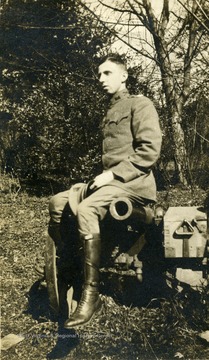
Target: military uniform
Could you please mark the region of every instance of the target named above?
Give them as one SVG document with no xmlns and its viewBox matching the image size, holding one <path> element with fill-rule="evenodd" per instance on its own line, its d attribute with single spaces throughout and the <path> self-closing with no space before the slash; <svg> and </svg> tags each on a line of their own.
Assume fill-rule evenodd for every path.
<svg viewBox="0 0 209 360">
<path fill-rule="evenodd" d="M 70 207 L 76 218 L 84 255 L 83 268 L 84 284 L 80 301 L 75 311 L 64 324 L 65 328 L 74 328 L 87 323 L 101 308 L 102 304 L 99 294 L 99 273 L 101 250 L 100 221 L 103 220 L 112 201 L 119 197 L 124 196 L 133 199 L 142 205 L 156 200 L 156 186 L 151 168 L 155 163 L 159 156 L 161 144 L 161 134 L 158 120 L 158 116 L 152 102 L 144 96 L 130 96 L 127 90 L 114 93 L 110 105 L 102 124 L 103 138 L 103 146 L 102 159 L 104 171 L 108 171 L 110 176 L 114 175 L 114 179 L 89 194 L 89 190 L 88 185 L 82 184 L 78 184 L 72 187 L 69 191 L 58 194 L 53 197 L 50 203 L 50 213 L 53 224 L 53 229 L 49 229 L 49 236 L 51 232 L 55 242 L 55 229 L 61 220 L 63 210 L 69 202 Z"/>
<path fill-rule="evenodd" d="M 112 200 L 121 196 L 126 196 L 143 204 L 156 200 L 156 186 L 154 177 L 152 171 L 152 167 L 159 157 L 161 145 L 161 133 L 159 125 L 158 115 L 152 102 L 146 97 L 141 95 L 137 96 L 130 95 L 126 89 L 117 93 L 112 97 L 108 111 L 102 123 L 103 140 L 102 159 L 103 167 L 104 171 L 111 170 L 115 176 L 114 180 L 97 190 L 87 197 L 86 188 L 86 184 L 79 184 L 72 187 L 71 190 L 60 193 L 56 195 L 51 199 L 50 206 L 50 213 L 53 221 L 59 222 L 61 217 L 62 211 L 68 201 L 72 210 L 77 217 L 79 230 L 82 235 L 99 232 L 99 223 L 105 216 Z"/>
<path fill-rule="evenodd" d="M 142 95 L 138 96 L 130 96 L 127 90 L 115 94 L 111 100 L 111 104 L 103 123 L 103 133 L 104 137 L 103 144 L 103 158 L 102 156 L 104 170 L 111 170 L 116 177 L 112 184 L 130 192 L 135 196 L 152 200 L 156 200 L 156 187 L 154 177 L 151 169 L 159 157 L 161 145 L 161 133 L 157 113 L 151 101 Z"/>
</svg>

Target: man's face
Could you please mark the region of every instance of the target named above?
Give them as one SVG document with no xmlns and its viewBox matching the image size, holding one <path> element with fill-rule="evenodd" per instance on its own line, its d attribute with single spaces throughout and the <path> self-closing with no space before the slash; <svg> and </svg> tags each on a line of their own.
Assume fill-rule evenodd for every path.
<svg viewBox="0 0 209 360">
<path fill-rule="evenodd" d="M 100 83 L 101 83 L 103 88 L 106 92 L 110 94 L 114 94 L 119 91 L 124 89 L 125 87 L 125 82 L 127 79 L 127 72 L 124 68 L 123 65 L 117 64 L 108 60 L 107 60 L 99 66 L 98 72 L 99 78 Z"/>
</svg>

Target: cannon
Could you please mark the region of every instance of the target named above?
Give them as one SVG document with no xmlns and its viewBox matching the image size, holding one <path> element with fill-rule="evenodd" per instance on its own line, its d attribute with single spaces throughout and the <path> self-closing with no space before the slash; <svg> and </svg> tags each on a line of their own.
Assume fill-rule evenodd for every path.
<svg viewBox="0 0 209 360">
<path fill-rule="evenodd" d="M 207 254 L 208 246 L 208 236 L 209 232 L 208 227 L 208 218 L 204 209 L 199 207 L 170 207 L 166 212 L 160 207 L 156 207 L 155 210 L 148 207 L 142 206 L 134 207 L 133 203 L 128 199 L 124 198 L 120 198 L 113 201 L 110 206 L 110 213 L 113 218 L 119 221 L 128 221 L 136 226 L 141 223 L 148 224 L 146 225 L 155 224 L 157 227 L 163 220 L 163 225 L 165 258 L 204 258 L 204 255 Z"/>
<path fill-rule="evenodd" d="M 108 220 L 104 225 L 104 233 L 108 229 L 108 235 L 117 236 L 116 223 L 118 228 L 122 227 L 121 234 L 129 248 L 125 247 L 125 251 L 117 251 L 115 256 L 110 259 L 115 267 L 124 271 L 131 270 L 135 274 L 137 281 L 143 282 L 144 251 L 146 256 L 154 262 L 154 267 L 163 266 L 164 270 L 176 271 L 177 268 L 184 269 L 190 269 L 196 271 L 201 271 L 205 280 L 208 281 L 209 241 L 209 218 L 207 209 L 195 206 L 189 207 L 170 207 L 166 210 L 157 205 L 153 207 L 149 206 L 139 206 L 127 198 L 121 197 L 112 202 L 109 209 Z M 74 295 L 74 289 L 72 285 L 65 282 L 60 281 L 59 270 L 57 264 L 57 256 L 56 247 L 49 235 L 46 242 L 45 262 L 46 266 L 46 279 L 50 303 L 54 311 L 59 312 L 62 301 L 62 295 L 67 299 L 69 312 L 73 311 L 77 305 Z"/>
<path fill-rule="evenodd" d="M 154 213 L 152 209 L 147 207 L 143 206 L 134 207 L 132 201 L 127 198 L 121 197 L 121 198 L 114 200 L 110 205 L 110 213 L 113 218 L 120 221 L 131 219 L 132 222 L 142 222 L 146 224 L 151 224 L 153 220 L 154 216 Z"/>
</svg>

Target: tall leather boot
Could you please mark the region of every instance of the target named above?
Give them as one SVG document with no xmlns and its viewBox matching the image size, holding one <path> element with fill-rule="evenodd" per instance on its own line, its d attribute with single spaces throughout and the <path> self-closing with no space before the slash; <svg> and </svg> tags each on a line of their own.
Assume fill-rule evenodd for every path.
<svg viewBox="0 0 209 360">
<path fill-rule="evenodd" d="M 101 309 L 102 304 L 101 300 L 99 296 L 99 269 L 101 250 L 101 239 L 99 234 L 92 235 L 88 235 L 83 238 L 84 262 L 84 284 L 81 299 L 75 311 L 65 323 L 64 326 L 66 328 L 74 328 L 87 323 L 92 319 L 93 315 Z"/>
</svg>

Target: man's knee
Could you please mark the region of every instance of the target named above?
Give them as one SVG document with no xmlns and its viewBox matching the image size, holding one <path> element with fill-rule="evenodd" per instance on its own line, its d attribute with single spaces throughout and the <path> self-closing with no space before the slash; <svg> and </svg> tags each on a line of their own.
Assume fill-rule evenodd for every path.
<svg viewBox="0 0 209 360">
<path fill-rule="evenodd" d="M 50 200 L 49 203 L 49 211 L 50 215 L 52 213 L 56 213 L 58 211 L 59 207 L 59 194 L 54 195 Z"/>
<path fill-rule="evenodd" d="M 50 199 L 49 204 L 49 211 L 51 219 L 55 222 L 60 222 L 64 208 L 65 208 L 67 203 L 68 203 L 68 198 L 67 193 L 62 192 L 55 195 Z"/>
</svg>

